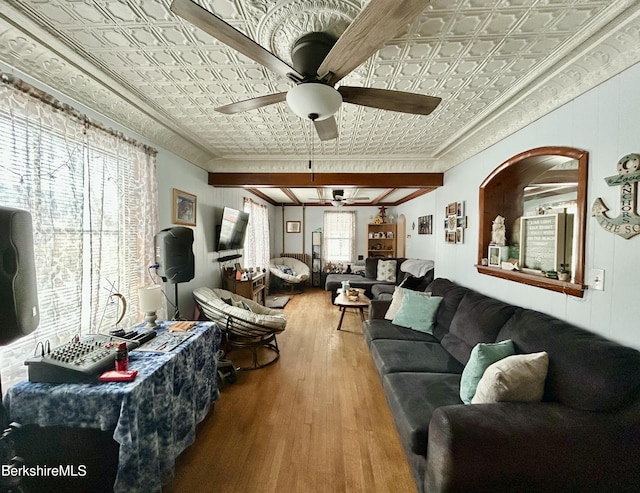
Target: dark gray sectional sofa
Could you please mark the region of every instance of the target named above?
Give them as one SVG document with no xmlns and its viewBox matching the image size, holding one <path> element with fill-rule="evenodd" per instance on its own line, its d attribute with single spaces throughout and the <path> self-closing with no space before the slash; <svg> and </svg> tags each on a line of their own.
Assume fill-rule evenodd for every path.
<svg viewBox="0 0 640 493">
<path fill-rule="evenodd" d="M 381 294 L 393 293 L 394 288 L 402 282 L 406 276 L 405 272 L 401 271 L 401 267 L 406 258 L 384 258 L 368 257 L 365 261 L 365 275 L 363 276 L 356 274 L 330 274 L 326 277 L 325 284 L 325 290 L 331 292 L 331 298 L 332 304 L 337 294 L 337 289 L 341 288 L 343 281 L 349 281 L 351 287 L 365 289 L 365 295 L 371 298 L 377 297 Z M 379 260 L 396 260 L 396 282 L 377 281 L 377 265 Z M 432 267 L 420 280 L 426 284 L 432 281 L 434 276 L 434 271 Z"/>
<path fill-rule="evenodd" d="M 504 303 L 439 277 L 426 289 L 443 298 L 439 306 L 432 335 L 397 326 L 383 318 L 390 301 L 372 300 L 369 318 L 363 325 L 364 333 L 399 435 L 420 492 L 527 492 L 640 492 L 640 352 L 542 313 Z M 463 404 L 459 396 L 461 374 L 476 343 L 500 341 L 511 338 L 518 353 L 548 352 L 549 364 L 542 402 L 515 403 Z"/>
</svg>

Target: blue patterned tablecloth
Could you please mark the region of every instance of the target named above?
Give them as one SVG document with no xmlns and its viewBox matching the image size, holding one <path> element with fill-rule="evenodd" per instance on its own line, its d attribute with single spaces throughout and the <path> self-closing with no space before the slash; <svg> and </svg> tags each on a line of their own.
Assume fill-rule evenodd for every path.
<svg viewBox="0 0 640 493">
<path fill-rule="evenodd" d="M 114 489 L 115 493 L 160 492 L 163 484 L 173 477 L 175 458 L 194 442 L 196 425 L 202 421 L 219 395 L 217 383 L 217 354 L 221 339 L 221 330 L 214 322 L 199 322 L 191 331 L 195 334 L 169 353 L 130 351 L 129 368 L 138 371 L 137 379 L 128 383 L 107 383 L 57 384 L 22 382 L 8 389 L 4 400 L 11 419 L 23 425 L 60 426 L 114 430 L 113 439 L 120 444 L 118 469 Z M 159 322 L 163 332 L 172 322 Z"/>
</svg>

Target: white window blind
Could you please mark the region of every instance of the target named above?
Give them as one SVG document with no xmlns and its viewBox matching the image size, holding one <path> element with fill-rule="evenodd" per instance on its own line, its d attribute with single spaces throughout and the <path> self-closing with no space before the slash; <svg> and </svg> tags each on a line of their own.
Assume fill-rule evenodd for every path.
<svg viewBox="0 0 640 493">
<path fill-rule="evenodd" d="M 355 213 L 351 211 L 324 211 L 324 226 L 323 257 L 325 262 L 342 263 L 352 262 L 354 257 L 355 247 Z"/>
<path fill-rule="evenodd" d="M 3 76 L 0 86 L 0 170 L 3 177 L 0 183 L 0 205 L 31 211 L 32 215 L 40 322 L 35 332 L 0 349 L 0 359 L 3 388 L 27 377 L 24 359 L 33 355 L 36 343 L 49 341 L 51 348 L 67 342 L 76 334 L 113 330 L 120 304 L 114 292 L 122 294 L 130 305 L 121 325 L 126 328 L 139 322 L 141 317 L 137 307 L 137 287 L 151 281 L 146 269 L 154 260 L 153 238 L 158 228 L 155 152 L 90 122 L 86 118 L 25 83 Z"/>
<path fill-rule="evenodd" d="M 249 222 L 247 228 L 243 257 L 244 257 L 243 264 L 247 267 L 255 267 L 268 270 L 270 261 L 269 226 L 268 208 L 249 199 L 245 198 L 243 207 L 245 212 L 249 213 Z"/>
</svg>

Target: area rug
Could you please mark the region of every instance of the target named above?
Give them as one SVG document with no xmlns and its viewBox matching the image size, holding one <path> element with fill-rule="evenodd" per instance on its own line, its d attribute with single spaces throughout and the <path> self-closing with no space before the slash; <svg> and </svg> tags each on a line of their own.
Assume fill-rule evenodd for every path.
<svg viewBox="0 0 640 493">
<path fill-rule="evenodd" d="M 273 296 L 268 296 L 266 300 L 266 306 L 270 308 L 284 308 L 290 298 L 289 296 L 277 295 Z"/>
</svg>

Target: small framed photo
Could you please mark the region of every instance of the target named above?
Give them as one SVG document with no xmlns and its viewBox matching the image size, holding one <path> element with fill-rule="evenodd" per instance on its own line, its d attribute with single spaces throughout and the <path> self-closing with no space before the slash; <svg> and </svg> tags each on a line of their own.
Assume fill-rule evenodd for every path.
<svg viewBox="0 0 640 493">
<path fill-rule="evenodd" d="M 446 207 L 446 215 L 448 216 L 452 215 L 456 215 L 457 211 L 457 202 L 455 202 L 448 204 Z"/>
<path fill-rule="evenodd" d="M 447 231 L 453 231 L 455 232 L 457 225 L 457 220 L 456 216 L 453 214 L 447 217 Z"/>
<path fill-rule="evenodd" d="M 425 216 L 420 216 L 418 219 L 418 234 L 427 234 L 429 235 L 433 233 L 432 229 L 433 219 L 433 215 L 429 215 Z"/>
<path fill-rule="evenodd" d="M 464 243 L 464 229 L 461 227 L 457 227 L 455 233 L 456 231 L 456 243 Z"/>
<path fill-rule="evenodd" d="M 455 230 L 451 231 L 447 230 L 445 233 L 445 242 L 455 244 L 456 242 L 456 234 Z"/>
<path fill-rule="evenodd" d="M 301 221 L 287 221 L 286 224 L 286 232 L 289 233 L 300 233 L 301 231 Z"/>
<path fill-rule="evenodd" d="M 172 220 L 174 224 L 178 224 L 190 226 L 196 226 L 196 214 L 197 198 L 196 196 L 174 188 L 173 191 L 173 209 Z"/>
<path fill-rule="evenodd" d="M 497 267 L 501 267 L 501 262 L 500 258 L 501 254 L 499 246 L 488 246 L 488 265 L 490 266 Z"/>
<path fill-rule="evenodd" d="M 460 202 L 457 202 L 456 205 L 456 211 L 455 213 L 458 218 L 463 218 L 464 216 L 464 201 Z"/>
</svg>

